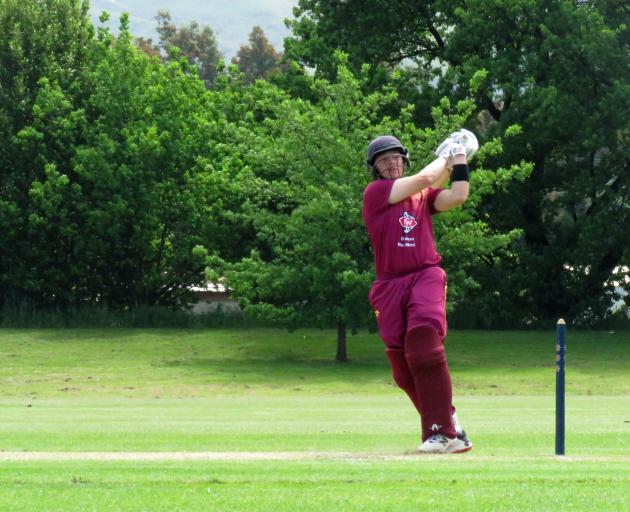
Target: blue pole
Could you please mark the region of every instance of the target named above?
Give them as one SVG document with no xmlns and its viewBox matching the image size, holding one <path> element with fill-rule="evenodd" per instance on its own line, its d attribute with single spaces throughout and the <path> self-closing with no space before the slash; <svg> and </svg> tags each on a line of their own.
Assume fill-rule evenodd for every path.
<svg viewBox="0 0 630 512">
<path fill-rule="evenodd" d="M 566 325 L 564 319 L 559 319 L 557 323 L 556 338 L 557 338 L 556 351 L 556 422 L 555 455 L 565 455 L 565 363 L 566 341 Z"/>
</svg>

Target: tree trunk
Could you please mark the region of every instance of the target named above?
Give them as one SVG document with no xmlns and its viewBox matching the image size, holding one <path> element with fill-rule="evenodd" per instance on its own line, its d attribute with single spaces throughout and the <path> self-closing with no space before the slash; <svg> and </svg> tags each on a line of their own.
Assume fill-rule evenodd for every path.
<svg viewBox="0 0 630 512">
<path fill-rule="evenodd" d="M 338 321 L 337 336 L 337 347 L 336 362 L 347 362 L 346 339 L 346 328 L 345 324 L 343 320 L 339 319 Z"/>
</svg>

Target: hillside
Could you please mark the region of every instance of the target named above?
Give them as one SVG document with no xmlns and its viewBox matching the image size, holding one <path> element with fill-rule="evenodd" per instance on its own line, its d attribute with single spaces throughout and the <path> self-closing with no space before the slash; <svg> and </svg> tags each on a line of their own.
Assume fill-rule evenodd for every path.
<svg viewBox="0 0 630 512">
<path fill-rule="evenodd" d="M 189 23 L 194 20 L 203 25 L 209 25 L 214 31 L 221 51 L 228 61 L 235 54 L 239 47 L 247 43 L 249 34 L 255 25 L 261 26 L 270 42 L 280 52 L 283 47 L 283 39 L 290 33 L 284 24 L 284 19 L 292 17 L 292 8 L 297 4 L 297 0 L 266 0 L 262 1 L 246 0 L 233 0 L 226 2 L 219 0 L 208 0 L 201 2 L 194 0 L 91 0 L 91 14 L 96 25 L 101 12 L 106 11 L 112 16 L 108 25 L 112 30 L 117 31 L 119 17 L 124 12 L 129 12 L 132 32 L 135 36 L 151 37 L 156 41 L 155 16 L 158 10 L 163 9 L 168 10 L 177 25 Z"/>
</svg>

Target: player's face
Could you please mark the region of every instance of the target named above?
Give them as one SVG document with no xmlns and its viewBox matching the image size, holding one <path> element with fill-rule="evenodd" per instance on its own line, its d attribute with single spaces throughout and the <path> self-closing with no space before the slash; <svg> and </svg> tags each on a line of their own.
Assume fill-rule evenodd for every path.
<svg viewBox="0 0 630 512">
<path fill-rule="evenodd" d="M 403 176 L 404 166 L 403 156 L 398 151 L 389 151 L 378 156 L 374 165 L 381 176 L 386 179 L 397 179 Z"/>
</svg>

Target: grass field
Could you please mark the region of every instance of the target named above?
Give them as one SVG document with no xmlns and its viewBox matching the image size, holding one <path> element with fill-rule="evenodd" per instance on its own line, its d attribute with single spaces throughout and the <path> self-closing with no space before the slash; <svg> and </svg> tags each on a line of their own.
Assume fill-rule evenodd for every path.
<svg viewBox="0 0 630 512">
<path fill-rule="evenodd" d="M 230 330 L 0 330 L 0 510 L 393 510 L 630 510 L 630 332 L 569 332 L 567 355 L 567 457 L 554 457 L 554 333 L 457 331 L 450 334 L 447 347 L 459 415 L 476 447 L 470 453 L 453 456 L 421 456 L 413 452 L 418 443 L 418 421 L 409 402 L 392 383 L 382 347 L 376 336 L 365 333 L 348 338 L 349 364 L 334 363 L 335 343 L 333 331 Z"/>
</svg>

